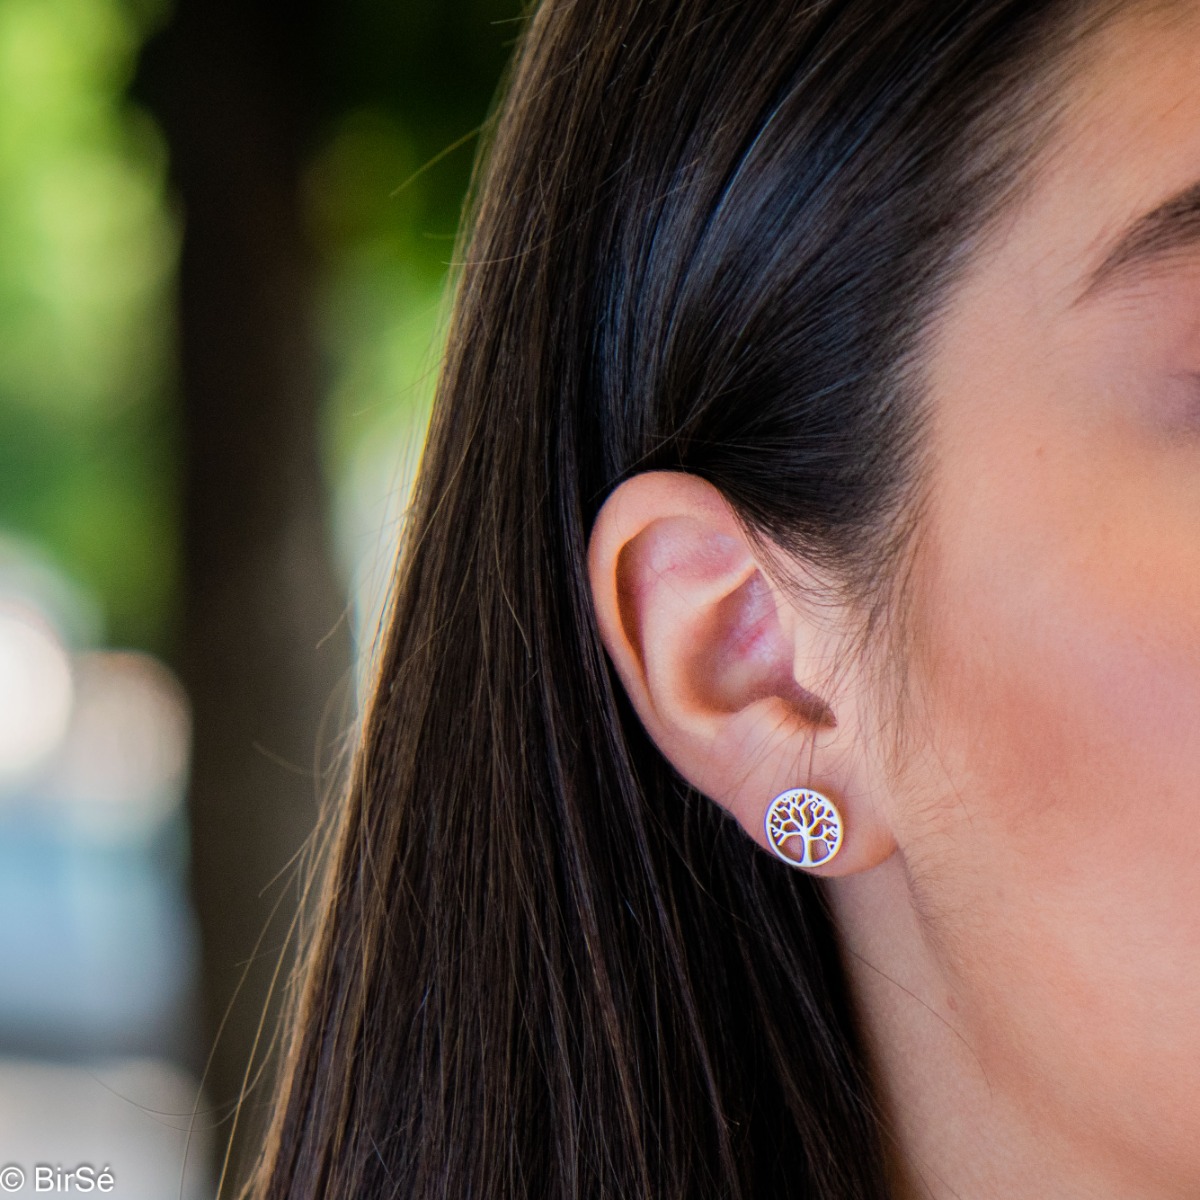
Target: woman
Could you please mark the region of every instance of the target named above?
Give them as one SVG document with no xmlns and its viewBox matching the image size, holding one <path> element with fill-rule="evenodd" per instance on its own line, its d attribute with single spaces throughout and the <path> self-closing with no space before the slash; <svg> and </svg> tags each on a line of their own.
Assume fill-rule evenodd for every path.
<svg viewBox="0 0 1200 1200">
<path fill-rule="evenodd" d="M 1196 4 L 1087 0 L 546 0 L 527 27 L 480 182 L 432 430 L 401 558 L 387 643 L 346 803 L 256 1197 L 505 1197 L 1132 1198 L 1200 1196 L 1200 125 L 1200 9 Z"/>
</svg>

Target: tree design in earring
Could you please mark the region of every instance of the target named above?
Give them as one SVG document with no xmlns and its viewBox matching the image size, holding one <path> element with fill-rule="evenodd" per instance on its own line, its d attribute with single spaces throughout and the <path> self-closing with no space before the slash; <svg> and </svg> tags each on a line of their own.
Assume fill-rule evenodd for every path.
<svg viewBox="0 0 1200 1200">
<path fill-rule="evenodd" d="M 843 826 L 840 812 L 829 798 L 812 789 L 799 788 L 787 790 L 774 798 L 767 810 L 764 823 L 768 842 L 776 855 L 791 866 L 808 867 L 823 865 L 832 859 L 841 846 Z M 802 855 L 794 856 L 784 852 L 783 845 L 794 838 L 802 849 Z"/>
</svg>

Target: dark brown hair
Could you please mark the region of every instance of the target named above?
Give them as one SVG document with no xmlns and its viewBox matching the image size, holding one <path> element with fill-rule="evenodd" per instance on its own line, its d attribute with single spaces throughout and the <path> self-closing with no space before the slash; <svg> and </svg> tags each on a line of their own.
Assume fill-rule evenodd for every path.
<svg viewBox="0 0 1200 1200">
<path fill-rule="evenodd" d="M 320 923 L 298 991 L 288 1055 L 259 1171 L 245 1193 L 259 1200 L 494 1199 L 644 1200 L 885 1197 L 883 1130 L 852 1021 L 832 926 L 813 883 L 762 853 L 728 817 L 679 778 L 641 729 L 601 648 L 586 582 L 585 547 L 595 513 L 615 483 L 644 468 L 686 469 L 719 487 L 751 534 L 831 571 L 865 601 L 885 594 L 910 531 L 921 476 L 923 339 L 961 266 L 1029 180 L 1081 33 L 1100 5 L 1029 0 L 546 0 L 528 21 L 480 173 L 434 417 L 402 546 L 385 645 L 323 887 Z"/>
</svg>

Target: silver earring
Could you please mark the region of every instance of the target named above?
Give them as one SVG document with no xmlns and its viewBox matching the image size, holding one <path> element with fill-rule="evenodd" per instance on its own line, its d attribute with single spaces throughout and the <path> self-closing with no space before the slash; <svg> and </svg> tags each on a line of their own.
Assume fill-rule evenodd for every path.
<svg viewBox="0 0 1200 1200">
<path fill-rule="evenodd" d="M 767 839 L 775 854 L 791 866 L 804 868 L 825 865 L 836 855 L 842 843 L 843 821 L 837 806 L 825 795 L 810 788 L 794 788 L 777 795 L 767 809 L 764 822 Z M 803 848 L 800 858 L 784 853 L 783 843 L 794 840 Z"/>
</svg>

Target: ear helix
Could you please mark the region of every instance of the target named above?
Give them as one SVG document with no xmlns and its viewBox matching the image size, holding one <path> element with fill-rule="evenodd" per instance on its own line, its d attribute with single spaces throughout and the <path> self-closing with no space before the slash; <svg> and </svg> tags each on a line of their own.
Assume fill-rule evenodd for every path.
<svg viewBox="0 0 1200 1200">
<path fill-rule="evenodd" d="M 837 807 L 826 795 L 809 788 L 794 788 L 781 793 L 773 799 L 765 814 L 764 823 L 767 840 L 775 854 L 790 866 L 804 868 L 822 866 L 831 861 L 840 848 L 843 837 L 843 819 Z M 785 845 L 794 852 L 790 854 L 784 850 Z"/>
</svg>

